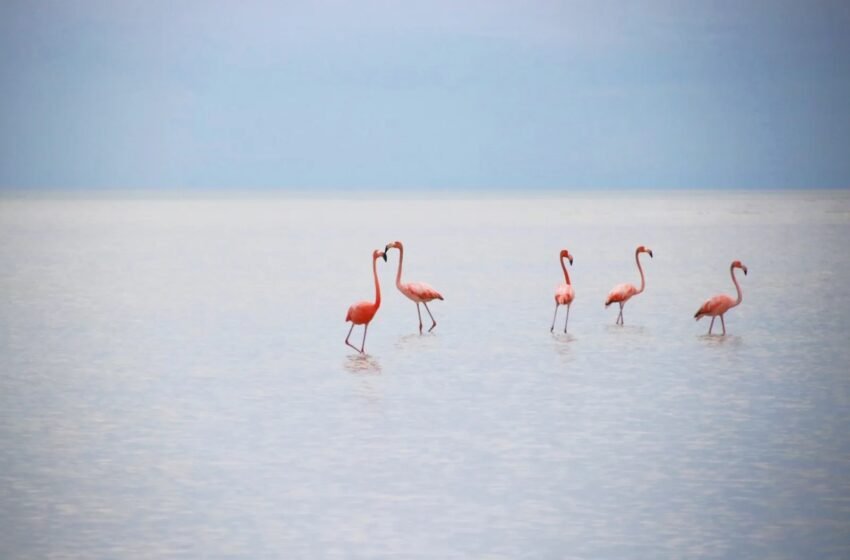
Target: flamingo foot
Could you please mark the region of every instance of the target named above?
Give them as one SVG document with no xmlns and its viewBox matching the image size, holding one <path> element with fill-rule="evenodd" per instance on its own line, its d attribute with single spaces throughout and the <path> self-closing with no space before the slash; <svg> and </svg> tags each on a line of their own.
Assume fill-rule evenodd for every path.
<svg viewBox="0 0 850 560">
<path fill-rule="evenodd" d="M 428 331 L 430 333 L 437 325 L 435 321 L 431 326 Z"/>
</svg>

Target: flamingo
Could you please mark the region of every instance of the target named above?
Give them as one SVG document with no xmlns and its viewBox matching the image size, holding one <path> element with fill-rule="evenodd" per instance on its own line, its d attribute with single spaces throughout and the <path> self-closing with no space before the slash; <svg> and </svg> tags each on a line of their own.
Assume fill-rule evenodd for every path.
<svg viewBox="0 0 850 560">
<path fill-rule="evenodd" d="M 443 296 L 432 287 L 426 283 L 418 282 L 402 283 L 401 279 L 404 249 L 401 241 L 395 241 L 386 245 L 385 252 L 392 248 L 397 248 L 400 254 L 396 279 L 396 285 L 399 291 L 409 299 L 416 303 L 419 320 L 419 330 L 421 335 L 423 324 L 422 323 L 420 307 L 420 302 L 424 305 L 432 321 L 432 325 L 428 331 L 429 333 L 435 328 L 437 324 L 426 303 L 435 299 L 444 300 Z"/>
<path fill-rule="evenodd" d="M 564 261 L 565 258 L 569 260 L 571 266 L 573 263 L 573 256 L 564 248 L 560 253 L 560 261 L 565 277 L 565 282 L 556 289 L 554 297 L 555 301 L 555 311 L 550 332 L 553 332 L 559 306 L 566 305 L 567 309 L 564 330 L 565 334 L 567 331 L 567 326 L 569 315 L 570 306 L 574 298 L 574 291 Z"/>
<path fill-rule="evenodd" d="M 697 311 L 694 316 L 697 321 L 704 316 L 712 316 L 708 334 L 711 334 L 714 322 L 717 316 L 720 317 L 723 330 L 722 335 L 726 334 L 724 315 L 728 310 L 738 305 L 742 302 L 742 292 L 734 272 L 736 268 L 741 269 L 746 276 L 747 274 L 747 267 L 738 260 L 731 262 L 730 269 L 730 273 L 737 292 L 737 300 L 733 300 L 730 296 L 724 294 L 716 295 L 705 302 Z"/>
<path fill-rule="evenodd" d="M 372 254 L 374 279 L 376 296 L 374 302 L 366 301 L 361 301 L 356 303 L 349 307 L 345 321 L 352 323 L 351 327 L 345 340 L 345 344 L 358 351 L 359 353 L 364 354 L 365 340 L 369 324 L 374 317 L 381 303 L 381 298 L 380 287 L 377 272 L 377 259 L 382 258 L 387 261 L 386 253 L 375 249 Z M 362 344 L 360 349 L 358 349 L 348 341 L 355 325 L 364 325 L 364 331 Z"/>
<path fill-rule="evenodd" d="M 620 309 L 616 324 L 623 325 L 623 308 L 626 302 L 632 297 L 643 292 L 645 288 L 645 280 L 644 273 L 639 260 L 640 253 L 648 253 L 651 259 L 653 256 L 652 250 L 642 245 L 637 247 L 635 254 L 635 258 L 641 279 L 641 284 L 639 290 L 632 284 L 625 283 L 615 286 L 609 293 L 605 303 L 606 309 L 611 303 L 618 302 Z"/>
</svg>

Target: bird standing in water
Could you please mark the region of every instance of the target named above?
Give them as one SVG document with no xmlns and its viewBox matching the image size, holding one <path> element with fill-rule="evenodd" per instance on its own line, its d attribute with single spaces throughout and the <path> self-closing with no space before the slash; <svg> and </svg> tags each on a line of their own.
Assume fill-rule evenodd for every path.
<svg viewBox="0 0 850 560">
<path fill-rule="evenodd" d="M 359 353 L 364 354 L 365 342 L 368 326 L 374 317 L 381 304 L 381 297 L 380 286 L 377 273 L 377 259 L 382 258 L 386 261 L 386 253 L 378 250 L 374 250 L 372 255 L 373 265 L 373 271 L 375 287 L 375 301 L 361 301 L 356 303 L 349 307 L 345 321 L 353 323 L 345 340 L 345 344 L 358 351 Z M 362 343 L 359 350 L 348 341 L 355 325 L 364 325 L 364 331 Z"/>
<path fill-rule="evenodd" d="M 640 253 L 648 253 L 651 259 L 653 256 L 652 250 L 642 245 L 636 248 L 635 258 L 641 279 L 641 284 L 639 289 L 632 284 L 626 283 L 615 286 L 609 293 L 605 303 L 606 308 L 612 303 L 618 303 L 620 309 L 616 324 L 623 325 L 623 308 L 626 302 L 632 297 L 643 292 L 645 288 L 645 280 L 644 273 L 639 260 Z"/>
<path fill-rule="evenodd" d="M 563 259 L 568 259 L 571 266 L 573 263 L 573 257 L 566 248 L 560 252 L 560 261 L 563 271 L 565 279 L 565 283 L 561 284 L 556 290 L 554 295 L 555 301 L 555 311 L 550 332 L 553 332 L 559 306 L 566 305 L 567 309 L 564 330 L 565 334 L 567 331 L 567 325 L 569 317 L 570 306 L 574 298 L 574 290 L 571 284 L 570 278 Z"/>
<path fill-rule="evenodd" d="M 742 291 L 735 276 L 735 268 L 741 269 L 746 276 L 747 274 L 747 267 L 737 260 L 731 263 L 730 269 L 730 273 L 737 292 L 737 297 L 736 301 L 726 294 L 717 295 L 706 301 L 697 311 L 694 316 L 697 321 L 704 316 L 710 316 L 712 317 L 708 332 L 707 334 L 711 334 L 715 319 L 719 316 L 721 320 L 722 328 L 722 335 L 726 334 L 724 315 L 728 310 L 738 305 L 742 302 Z"/>
<path fill-rule="evenodd" d="M 386 245 L 385 252 L 392 248 L 399 249 L 399 260 L 396 279 L 396 285 L 399 291 L 409 299 L 416 303 L 419 320 L 419 330 L 421 335 L 423 329 L 420 307 L 420 303 L 424 305 L 432 321 L 432 325 L 427 332 L 431 332 L 435 328 L 437 324 L 428 307 L 427 303 L 435 299 L 444 300 L 443 296 L 428 284 L 421 282 L 402 283 L 401 278 L 404 252 L 404 248 L 401 241 L 395 241 Z"/>
</svg>

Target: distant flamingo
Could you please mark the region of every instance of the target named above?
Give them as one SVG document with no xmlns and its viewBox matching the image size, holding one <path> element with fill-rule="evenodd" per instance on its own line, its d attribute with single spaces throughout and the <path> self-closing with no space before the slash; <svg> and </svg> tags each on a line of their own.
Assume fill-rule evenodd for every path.
<svg viewBox="0 0 850 560">
<path fill-rule="evenodd" d="M 381 296 L 376 264 L 378 258 L 382 258 L 386 261 L 386 253 L 378 250 L 374 250 L 372 255 L 373 263 L 373 271 L 376 294 L 374 302 L 366 301 L 361 301 L 354 304 L 348 309 L 345 321 L 353 323 L 345 340 L 346 344 L 364 355 L 365 340 L 369 324 L 373 318 L 381 304 Z M 348 341 L 355 325 L 364 324 L 364 332 L 362 344 L 359 350 Z"/>
<path fill-rule="evenodd" d="M 730 296 L 723 294 L 715 296 L 706 301 L 699 309 L 694 316 L 697 321 L 704 316 L 712 316 L 708 334 L 711 334 L 714 322 L 717 316 L 720 317 L 724 336 L 726 333 L 724 315 L 728 310 L 738 305 L 742 302 L 742 292 L 734 273 L 735 268 L 741 268 L 746 276 L 747 274 L 747 267 L 737 260 L 731 263 L 730 272 L 732 279 L 737 291 L 737 300 L 733 300 Z"/>
<path fill-rule="evenodd" d="M 574 298 L 574 291 L 564 261 L 565 258 L 569 260 L 571 266 L 573 263 L 573 256 L 565 249 L 560 251 L 560 261 L 565 278 L 565 283 L 561 284 L 556 290 L 554 296 L 556 305 L 550 332 L 553 332 L 559 306 L 564 304 L 567 308 L 564 330 L 565 334 L 567 331 L 567 325 L 569 316 L 570 306 Z"/>
<path fill-rule="evenodd" d="M 645 288 L 645 282 L 644 273 L 639 260 L 639 255 L 644 252 L 649 254 L 650 258 L 654 256 L 651 250 L 642 245 L 636 248 L 635 259 L 640 273 L 641 281 L 639 290 L 632 284 L 625 283 L 615 286 L 609 293 L 605 303 L 606 308 L 612 303 L 619 303 L 620 309 L 616 324 L 623 325 L 623 308 L 626 302 L 632 297 L 643 292 Z"/>
<path fill-rule="evenodd" d="M 426 283 L 418 282 L 402 283 L 401 279 L 404 250 L 402 242 L 398 241 L 394 241 L 386 245 L 385 252 L 392 248 L 397 248 L 400 253 L 399 261 L 396 279 L 396 285 L 399 291 L 409 299 L 417 304 L 417 311 L 419 318 L 419 327 L 420 335 L 422 332 L 422 322 L 419 304 L 422 303 L 425 307 L 432 321 L 432 325 L 428 332 L 430 332 L 435 328 L 437 324 L 426 303 L 435 299 L 444 300 L 443 296 L 432 287 Z"/>
</svg>

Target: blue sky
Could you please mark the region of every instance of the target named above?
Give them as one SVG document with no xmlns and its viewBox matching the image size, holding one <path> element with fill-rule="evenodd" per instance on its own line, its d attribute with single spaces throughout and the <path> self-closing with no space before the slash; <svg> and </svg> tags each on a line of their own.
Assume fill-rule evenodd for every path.
<svg viewBox="0 0 850 560">
<path fill-rule="evenodd" d="M 850 188 L 850 2 L 760 1 L 535 2 L 492 0 L 253 2 L 182 1 L 12 1 L 0 2 L 0 188 L 126 188 L 533 189 L 710 188 Z"/>
</svg>

